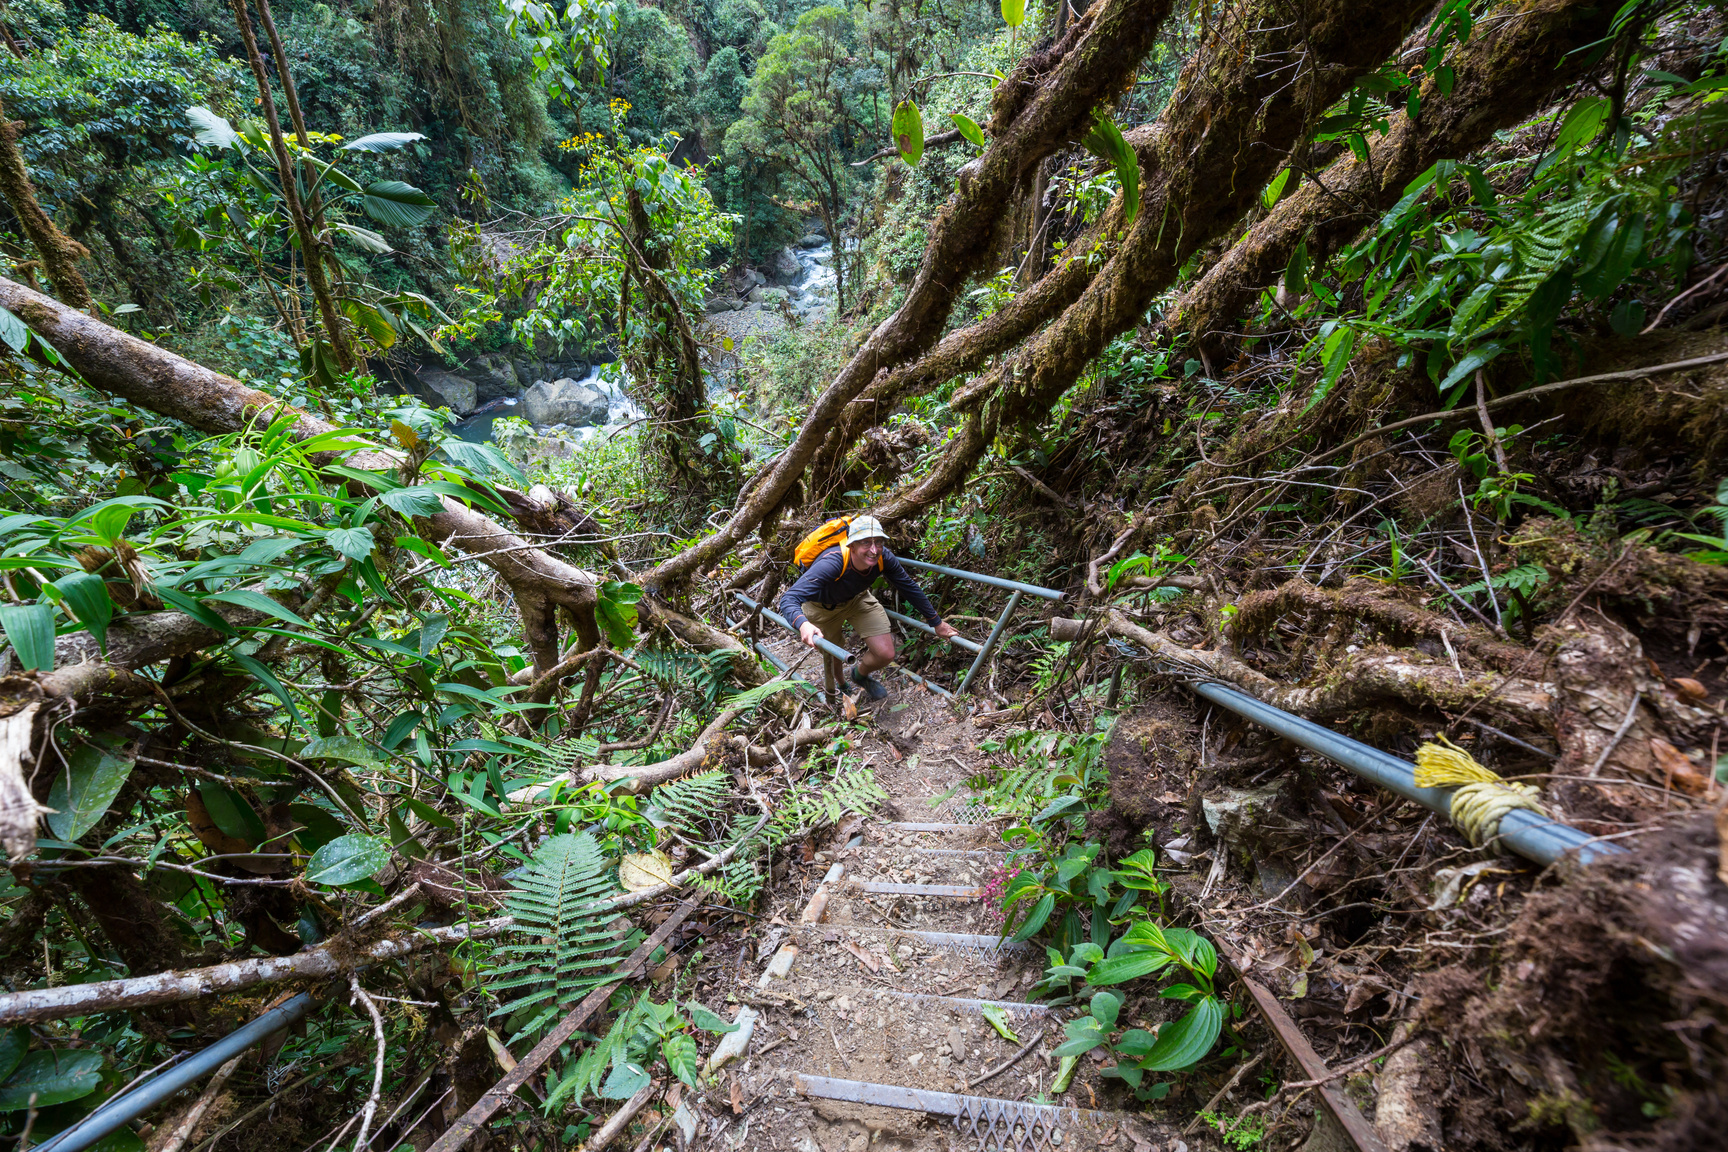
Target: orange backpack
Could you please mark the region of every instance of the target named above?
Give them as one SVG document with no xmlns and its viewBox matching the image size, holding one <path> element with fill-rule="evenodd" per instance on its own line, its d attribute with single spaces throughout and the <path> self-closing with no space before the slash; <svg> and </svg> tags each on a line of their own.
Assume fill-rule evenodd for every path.
<svg viewBox="0 0 1728 1152">
<path fill-rule="evenodd" d="M 845 545 L 847 532 L 854 516 L 844 515 L 828 521 L 806 535 L 795 548 L 794 562 L 800 570 L 805 569 L 830 547 L 838 544 L 842 546 L 842 574 L 849 563 L 849 555 Z"/>
</svg>

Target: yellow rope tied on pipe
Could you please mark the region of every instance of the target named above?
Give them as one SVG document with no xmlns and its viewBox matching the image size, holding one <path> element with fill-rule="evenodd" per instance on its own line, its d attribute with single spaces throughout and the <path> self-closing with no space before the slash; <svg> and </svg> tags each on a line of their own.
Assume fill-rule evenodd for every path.
<svg viewBox="0 0 1728 1152">
<path fill-rule="evenodd" d="M 1479 848 L 1496 837 L 1501 820 L 1512 810 L 1520 808 L 1546 815 L 1537 800 L 1539 789 L 1531 785 L 1508 783 L 1480 764 L 1442 735 L 1439 743 L 1425 743 L 1416 752 L 1415 784 L 1419 787 L 1456 787 L 1450 801 L 1450 819 Z"/>
</svg>

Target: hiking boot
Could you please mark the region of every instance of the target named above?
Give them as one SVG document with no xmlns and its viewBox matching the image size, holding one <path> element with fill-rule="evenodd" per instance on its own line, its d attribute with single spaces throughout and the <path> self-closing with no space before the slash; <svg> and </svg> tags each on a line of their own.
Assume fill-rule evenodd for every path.
<svg viewBox="0 0 1728 1152">
<path fill-rule="evenodd" d="M 878 701 L 887 697 L 888 691 L 882 684 L 859 668 L 855 667 L 851 675 L 852 682 L 861 688 L 871 699 Z"/>
</svg>

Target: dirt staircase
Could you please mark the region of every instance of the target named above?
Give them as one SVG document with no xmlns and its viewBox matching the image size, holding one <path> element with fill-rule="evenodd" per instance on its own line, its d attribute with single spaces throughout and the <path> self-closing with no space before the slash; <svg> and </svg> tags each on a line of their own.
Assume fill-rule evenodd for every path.
<svg viewBox="0 0 1728 1152">
<path fill-rule="evenodd" d="M 996 827 L 972 801 L 964 782 L 983 766 L 971 722 L 939 697 L 890 674 L 891 697 L 861 710 L 868 725 L 856 763 L 869 764 L 891 797 L 881 814 L 840 830 L 840 838 L 778 873 L 754 968 L 742 965 L 735 996 L 752 1035 L 728 1070 L 738 1084 L 731 1099 L 758 1101 L 710 1147 L 836 1152 L 888 1149 L 923 1152 L 994 1152 L 999 1149 L 1118 1149 L 1122 1152 L 1187 1152 L 1174 1130 L 1109 1105 L 1126 1099 L 1118 1083 L 1098 1080 L 1094 1063 L 1085 1057 L 1067 1092 L 1052 1094 L 1064 1021 L 1076 1011 L 1025 1002 L 1047 963 L 1041 947 L 1001 941 L 994 903 L 980 897 L 1007 860 Z"/>
</svg>

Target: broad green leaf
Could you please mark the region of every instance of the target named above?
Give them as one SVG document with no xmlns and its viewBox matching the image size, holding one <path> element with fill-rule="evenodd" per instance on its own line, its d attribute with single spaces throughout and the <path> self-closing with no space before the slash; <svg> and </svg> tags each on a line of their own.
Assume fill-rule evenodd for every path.
<svg viewBox="0 0 1728 1152">
<path fill-rule="evenodd" d="M 642 591 L 638 585 L 609 580 L 605 582 L 599 591 L 596 606 L 596 615 L 611 646 L 619 650 L 634 647 L 638 613 L 636 605 L 641 599 Z"/>
<path fill-rule="evenodd" d="M 424 486 L 416 486 L 388 491 L 381 494 L 380 501 L 401 515 L 427 517 L 436 515 L 443 510 L 442 497 L 436 492 Z"/>
<path fill-rule="evenodd" d="M 1031 823 L 1036 824 L 1041 823 L 1074 807 L 1084 803 L 1084 797 L 1075 795 L 1068 795 L 1057 799 L 1047 806 L 1032 818 Z"/>
<path fill-rule="evenodd" d="M 424 844 L 412 835 L 399 811 L 393 807 L 386 812 L 386 822 L 390 832 L 392 848 L 406 858 L 417 860 L 422 859 L 428 854 Z"/>
<path fill-rule="evenodd" d="M 1007 26 L 1016 29 L 1024 23 L 1026 11 L 1026 5 L 1025 0 L 1001 0 L 1001 13 Z"/>
<path fill-rule="evenodd" d="M 1033 907 L 1026 919 L 1012 937 L 1014 941 L 1024 941 L 1030 938 L 1040 930 L 1048 919 L 1054 907 L 1055 897 L 1054 893 L 1046 892 Z"/>
<path fill-rule="evenodd" d="M 1269 209 L 1276 205 L 1283 193 L 1289 181 L 1293 170 L 1286 167 L 1275 177 L 1265 190 L 1262 197 L 1263 208 Z"/>
<path fill-rule="evenodd" d="M 405 802 L 408 808 L 421 819 L 431 825 L 448 830 L 454 830 L 457 826 L 455 821 L 424 802 L 413 798 L 408 798 Z"/>
<path fill-rule="evenodd" d="M 52 607 L 45 604 L 26 605 L 0 605 L 0 628 L 12 646 L 20 664 L 27 670 L 51 670 L 54 662 L 55 615 Z"/>
<path fill-rule="evenodd" d="M 978 147 L 982 148 L 987 147 L 987 141 L 979 125 L 971 118 L 961 113 L 952 113 L 949 118 L 964 138 Z"/>
<path fill-rule="evenodd" d="M 1090 1013 L 1104 1028 L 1109 1029 L 1115 1025 L 1123 1000 L 1120 995 L 1109 992 L 1096 992 L 1090 1001 Z"/>
<path fill-rule="evenodd" d="M 376 546 L 372 531 L 368 528 L 337 528 L 328 530 L 324 535 L 327 542 L 335 551 L 351 560 L 362 561 L 368 558 Z"/>
<path fill-rule="evenodd" d="M 196 787 L 205 808 L 220 831 L 226 835 L 253 845 L 259 845 L 266 837 L 265 826 L 250 804 L 237 793 L 223 784 L 213 781 L 198 781 Z"/>
<path fill-rule="evenodd" d="M 1128 1029 L 1113 1047 L 1121 1055 L 1140 1057 L 1147 1055 L 1154 1047 L 1156 1040 L 1153 1034 L 1143 1029 Z"/>
<path fill-rule="evenodd" d="M 1284 276 L 1284 289 L 1291 297 L 1300 297 L 1306 295 L 1308 290 L 1307 274 L 1310 258 L 1305 239 L 1297 245 L 1290 258 Z"/>
<path fill-rule="evenodd" d="M 28 1028 L 11 1028 L 0 1034 L 0 1083 L 4 1083 L 23 1059 L 29 1048 L 30 1034 Z"/>
<path fill-rule="evenodd" d="M 891 121 L 891 132 L 897 151 L 907 165 L 915 167 L 920 161 L 924 147 L 924 129 L 921 113 L 916 103 L 910 100 L 903 100 L 894 110 Z"/>
<path fill-rule="evenodd" d="M 699 1059 L 697 1047 L 693 1037 L 680 1031 L 665 1039 L 662 1044 L 662 1051 L 671 1070 L 682 1081 L 693 1088 L 701 1088 L 698 1076 Z"/>
<path fill-rule="evenodd" d="M 724 1034 L 738 1031 L 741 1025 L 727 1021 L 697 1002 L 687 1002 L 685 1006 L 689 1011 L 692 1023 L 698 1028 L 708 1033 Z"/>
<path fill-rule="evenodd" d="M 304 826 L 303 830 L 296 832 L 294 837 L 305 851 L 314 852 L 346 833 L 346 826 L 334 814 L 319 806 L 307 803 L 296 803 L 289 806 L 289 815 L 297 823 Z"/>
<path fill-rule="evenodd" d="M 340 310 L 380 348 L 389 349 L 396 343 L 397 337 L 396 329 L 389 316 L 381 309 L 370 303 L 350 297 L 344 297 L 339 301 Z"/>
<path fill-rule="evenodd" d="M 257 611 L 295 625 L 310 627 L 309 623 L 289 608 L 272 598 L 251 589 L 234 589 L 206 595 L 203 600 L 213 600 Z"/>
<path fill-rule="evenodd" d="M 1466 382 L 1476 370 L 1483 367 L 1496 358 L 1506 349 L 1495 341 L 1474 348 L 1458 361 L 1445 376 L 1439 386 L 1444 406 L 1450 408 L 1462 393 L 1462 389 L 1454 396 L 1449 391 L 1460 382 Z"/>
<path fill-rule="evenodd" d="M 986 1003 L 981 1006 L 980 1011 L 987 1023 L 1005 1039 L 1015 1043 L 1019 1042 L 1017 1035 L 1009 1027 L 1007 1014 L 1004 1009 L 996 1005 Z"/>
<path fill-rule="evenodd" d="M 1100 961 L 1091 968 L 1086 977 L 1088 983 L 1095 986 L 1107 986 L 1121 983 L 1160 971 L 1171 963 L 1171 958 L 1166 954 L 1148 951 L 1121 955 Z"/>
<path fill-rule="evenodd" d="M 305 879 L 309 882 L 335 886 L 347 885 L 373 876 L 390 862 L 389 845 L 380 837 L 358 834 L 347 834 L 330 841 L 316 851 L 308 864 Z"/>
<path fill-rule="evenodd" d="M 1215 998 L 1209 997 L 1197 1002 L 1181 1020 L 1163 1026 L 1158 1035 L 1157 1041 L 1137 1067 L 1149 1071 L 1175 1071 L 1191 1067 L 1207 1055 L 1220 1033 L 1224 1014 L 1221 1003 Z"/>
<path fill-rule="evenodd" d="M 298 758 L 304 760 L 329 759 L 362 766 L 376 766 L 380 761 L 378 754 L 364 742 L 354 736 L 338 735 L 312 740 L 301 749 Z"/>
<path fill-rule="evenodd" d="M 83 571 L 54 580 L 54 586 L 60 594 L 62 603 L 85 629 L 97 640 L 100 651 L 105 655 L 107 630 L 113 615 L 114 606 L 103 580 L 97 576 Z"/>
<path fill-rule="evenodd" d="M 1119 129 L 1107 115 L 1099 113 L 1092 130 L 1083 137 L 1081 143 L 1089 151 L 1112 164 L 1116 170 L 1123 195 L 1124 225 L 1131 225 L 1137 217 L 1140 205 L 1140 173 L 1137 153 L 1126 141 Z"/>
<path fill-rule="evenodd" d="M 626 1100 L 633 1096 L 650 1082 L 650 1076 L 641 1066 L 632 1062 L 622 1061 L 615 1065 L 599 1093 L 602 1098 L 613 1100 Z"/>
<path fill-rule="evenodd" d="M 347 237 L 363 250 L 376 254 L 388 254 L 394 250 L 382 235 L 369 229 L 344 222 L 333 222 L 332 227 L 339 233 Z"/>
<path fill-rule="evenodd" d="M 17 1111 L 31 1107 L 42 1108 L 79 1099 L 92 1093 L 99 1084 L 103 1056 L 100 1052 L 39 1050 L 26 1055 L 4 1084 L 0 1084 L 0 1112 Z"/>
<path fill-rule="evenodd" d="M 67 754 L 65 763 L 55 775 L 47 802 L 48 807 L 54 810 L 47 818 L 48 827 L 58 839 L 75 843 L 100 820 L 131 773 L 134 764 L 133 760 L 117 757 L 93 744 L 84 744 Z"/>
<path fill-rule="evenodd" d="M 271 691 L 284 706 L 296 721 L 300 718 L 297 708 L 285 688 L 271 670 L 253 656 L 231 652 L 231 658 Z"/>
<path fill-rule="evenodd" d="M 1054 1054 L 1059 1058 L 1085 1053 L 1105 1042 L 1106 1033 L 1099 1021 L 1088 1015 L 1067 1022 L 1064 1029 L 1068 1039 L 1056 1048 Z"/>
<path fill-rule="evenodd" d="M 370 134 L 347 142 L 340 146 L 342 150 L 380 153 L 398 150 L 413 142 L 426 139 L 423 134 L 415 132 L 382 132 Z"/>
<path fill-rule="evenodd" d="M 367 185 L 361 200 L 362 210 L 373 219 L 388 226 L 411 227 L 428 219 L 437 201 L 419 189 L 399 180 L 380 180 Z"/>
</svg>

